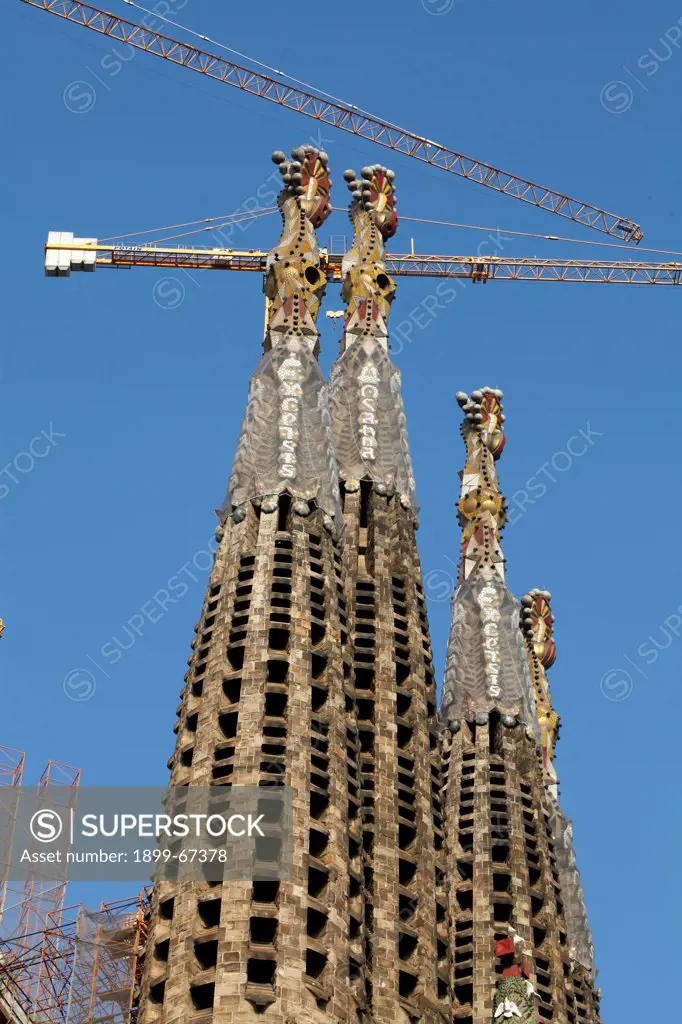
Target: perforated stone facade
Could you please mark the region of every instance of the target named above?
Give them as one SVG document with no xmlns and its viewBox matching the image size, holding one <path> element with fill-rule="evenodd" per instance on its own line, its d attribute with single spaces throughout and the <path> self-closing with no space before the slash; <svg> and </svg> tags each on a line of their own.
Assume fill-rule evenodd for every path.
<svg viewBox="0 0 682 1024">
<path fill-rule="evenodd" d="M 256 1012 L 271 1019 L 351 1020 L 364 999 L 359 978 L 350 984 L 348 972 L 354 884 L 362 879 L 360 836 L 354 840 L 352 821 L 358 814 L 352 765 L 347 756 L 347 731 L 355 732 L 348 663 L 343 568 L 335 540 L 323 526 L 320 511 L 305 517 L 292 512 L 290 500 L 283 497 L 277 510 L 266 514 L 251 506 L 242 522 L 227 521 L 207 593 L 179 713 L 177 746 L 171 762 L 173 783 L 223 786 L 256 785 L 264 789 L 286 785 L 293 789 L 294 866 L 291 881 L 160 885 L 154 896 L 141 1014 L 145 1022 L 211 1018 L 222 1021 L 251 1021 Z"/>
<path fill-rule="evenodd" d="M 219 543 L 177 712 L 177 743 L 169 765 L 174 785 L 257 786 L 264 793 L 291 788 L 294 859 L 291 877 L 280 881 L 159 883 L 154 890 L 139 1009 L 139 1024 L 254 1024 L 258 1016 L 273 1024 L 488 1024 L 511 1018 L 527 1024 L 600 1024 L 589 933 L 567 824 L 558 811 L 558 781 L 551 760 L 559 720 L 551 706 L 545 671 L 554 658 L 548 593 L 531 590 L 522 608 L 506 588 L 500 539 L 505 514 L 494 465 L 504 446 L 501 392 L 490 389 L 457 396 L 465 412 L 467 459 L 459 508 L 463 530 L 461 586 L 455 595 L 444 699 L 439 717 L 424 589 L 415 536 L 417 506 L 398 371 L 389 358 L 387 319 L 396 287 L 385 271 L 384 241 L 397 229 L 392 172 L 378 165 L 345 174 L 352 196 L 353 244 L 343 261 L 346 322 L 329 392 L 319 373 L 316 318 L 324 289 L 315 230 L 330 210 L 327 155 L 304 147 L 273 157 L 283 174 L 283 237 L 268 258 L 265 354 L 254 376 L 218 536 Z"/>
</svg>

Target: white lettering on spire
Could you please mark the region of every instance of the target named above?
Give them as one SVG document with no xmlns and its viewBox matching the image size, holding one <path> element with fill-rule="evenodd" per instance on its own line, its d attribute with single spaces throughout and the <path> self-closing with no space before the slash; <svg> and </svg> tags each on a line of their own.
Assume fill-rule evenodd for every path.
<svg viewBox="0 0 682 1024">
<path fill-rule="evenodd" d="M 280 397 L 278 427 L 280 442 L 278 454 L 278 471 L 280 478 L 295 479 L 297 472 L 297 452 L 300 433 L 298 427 L 301 405 L 302 388 L 301 383 L 304 376 L 304 369 L 300 360 L 295 356 L 288 356 L 277 370 L 277 374 L 281 382 L 279 389 Z"/>
<path fill-rule="evenodd" d="M 481 590 L 477 599 L 482 611 L 482 616 L 484 620 L 483 635 L 484 633 L 483 650 L 487 691 L 489 696 L 495 700 L 500 697 L 502 692 L 499 684 L 500 662 L 500 643 L 498 625 L 500 618 L 500 613 L 497 607 L 497 592 L 493 586 L 484 586 Z"/>
<path fill-rule="evenodd" d="M 377 457 L 377 451 L 378 441 L 376 427 L 378 423 L 377 410 L 377 401 L 379 394 L 379 390 L 375 383 L 379 380 L 379 373 L 376 367 L 368 362 L 362 369 L 358 378 L 360 385 L 359 392 L 360 396 L 358 421 L 360 454 L 362 459 L 368 461 L 375 461 Z"/>
</svg>

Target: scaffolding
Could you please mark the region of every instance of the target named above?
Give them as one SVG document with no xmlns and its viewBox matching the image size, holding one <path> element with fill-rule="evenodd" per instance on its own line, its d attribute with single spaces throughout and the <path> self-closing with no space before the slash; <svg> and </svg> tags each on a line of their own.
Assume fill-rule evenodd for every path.
<svg viewBox="0 0 682 1024">
<path fill-rule="evenodd" d="M 97 913 L 81 908 L 76 930 L 75 954 L 66 1020 L 68 1024 L 126 1024 L 134 1019 L 139 990 L 141 964 L 147 935 L 148 911 L 148 896 L 144 890 L 138 897 L 113 903 L 102 903 Z"/>
<path fill-rule="evenodd" d="M 67 877 L 65 864 L 58 878 L 31 871 L 22 886 L 11 889 L 15 902 L 8 902 L 11 850 L 17 807 L 7 792 L 2 803 L 7 819 L 7 828 L 3 833 L 3 861 L 1 905 L 3 912 L 0 946 L 0 1010 L 6 1019 L 22 1024 L 51 1020 L 53 1010 L 62 1004 L 69 976 L 67 968 L 74 924 L 64 912 Z M 68 809 L 76 805 L 81 770 L 51 759 L 39 779 L 36 791 L 36 808 Z M 0 784 L 17 788 L 23 780 L 24 755 L 6 748 L 0 748 Z"/>
<path fill-rule="evenodd" d="M 19 923 L 16 931 L 17 951 L 25 950 L 26 957 L 18 956 L 19 964 L 26 958 L 26 965 L 17 980 L 20 987 L 29 997 L 31 1005 L 35 1008 L 57 1005 L 62 997 L 64 980 L 59 970 L 55 972 L 54 965 L 61 962 L 58 953 L 61 942 L 60 933 L 67 883 L 67 864 L 62 863 L 59 876 L 55 881 L 54 874 L 42 878 L 38 871 L 32 871 L 25 882 L 19 909 Z M 75 806 L 80 782 L 80 770 L 50 759 L 39 780 L 36 796 L 36 807 L 64 810 Z M 40 956 L 36 965 L 33 960 L 37 946 L 48 945 L 48 955 Z M 52 942 L 58 943 L 56 949 L 50 952 L 49 947 Z"/>
<path fill-rule="evenodd" d="M 15 793 L 21 785 L 25 761 L 25 753 L 0 744 L 0 925 L 1 925 L 6 901 L 11 852 L 14 833 Z"/>
<path fill-rule="evenodd" d="M 113 902 L 102 901 L 99 910 L 89 910 L 81 906 L 65 908 L 50 913 L 44 930 L 25 936 L 0 941 L 0 1023 L 4 1019 L 11 1024 L 128 1024 L 135 1021 L 142 961 L 147 933 L 149 894 L 144 890 L 135 897 Z M 36 984 L 40 977 L 49 980 L 49 984 Z"/>
<path fill-rule="evenodd" d="M 71 907 L 49 914 L 45 929 L 0 939 L 0 1003 L 8 1020 L 14 1024 L 53 1022 L 57 1024 L 65 1024 L 64 1008 L 67 1004 L 72 968 L 78 907 Z M 40 979 L 49 979 L 50 985 L 39 984 Z"/>
<path fill-rule="evenodd" d="M 13 835 L 16 819 L 18 789 L 22 782 L 25 760 L 24 753 L 0 745 L 0 826 L 0 908 L 0 1024 L 129 1024 L 135 1020 L 141 969 L 148 924 L 149 893 L 146 889 L 134 897 L 112 902 L 103 901 L 97 911 L 78 906 L 64 907 L 67 884 L 66 865 L 58 877 L 31 873 L 23 884 L 12 888 L 13 902 L 8 900 Z M 77 805 L 80 770 L 51 759 L 40 777 L 36 791 L 36 807 L 65 811 Z"/>
</svg>

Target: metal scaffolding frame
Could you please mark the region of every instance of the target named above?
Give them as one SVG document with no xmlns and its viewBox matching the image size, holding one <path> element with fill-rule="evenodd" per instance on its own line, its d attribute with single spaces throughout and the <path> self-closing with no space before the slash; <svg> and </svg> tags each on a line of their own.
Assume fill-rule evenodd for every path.
<svg viewBox="0 0 682 1024">
<path fill-rule="evenodd" d="M 136 1003 L 139 989 L 141 962 L 147 936 L 148 894 L 144 889 L 137 897 L 114 902 L 103 902 L 98 912 L 94 913 L 81 908 L 75 934 L 75 951 L 66 1024 L 129 1024 Z"/>
<path fill-rule="evenodd" d="M 66 864 L 64 864 L 61 877 L 55 880 L 53 874 L 42 878 L 38 871 L 32 872 L 25 880 L 18 905 L 18 922 L 8 935 L 0 941 L 0 983 L 7 988 L 13 1000 L 36 1022 L 49 1018 L 50 1009 L 60 1004 L 63 997 L 65 981 L 63 970 L 64 949 L 68 946 L 68 929 L 64 930 L 62 922 L 67 883 Z M 76 804 L 81 770 L 51 759 L 39 779 L 36 794 L 36 807 L 70 808 Z"/>
<path fill-rule="evenodd" d="M 144 889 L 137 896 L 112 902 L 103 901 L 98 911 L 90 911 L 81 906 L 63 908 L 48 914 L 45 929 L 23 936 L 0 940 L 0 1012 L 13 1024 L 125 1024 L 132 1019 L 138 996 L 141 967 L 147 933 L 149 891 Z M 41 977 L 50 983 L 39 985 Z"/>
<path fill-rule="evenodd" d="M 10 857 L 14 833 L 14 811 L 12 795 L 12 791 L 18 789 L 22 782 L 25 759 L 25 753 L 0 744 L 0 923 L 1 925 L 6 901 Z"/>
</svg>

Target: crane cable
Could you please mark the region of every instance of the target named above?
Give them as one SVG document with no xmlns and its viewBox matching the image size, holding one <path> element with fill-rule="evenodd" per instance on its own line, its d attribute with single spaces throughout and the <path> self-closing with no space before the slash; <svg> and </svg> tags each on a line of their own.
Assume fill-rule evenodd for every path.
<svg viewBox="0 0 682 1024">
<path fill-rule="evenodd" d="M 491 231 L 502 234 L 548 240 L 600 246 L 612 248 L 626 249 L 631 252 L 633 251 L 631 246 L 618 243 L 608 243 L 599 241 L 578 239 L 569 237 L 518 231 L 509 229 L 503 229 L 498 226 L 493 227 L 480 225 L 474 225 L 400 215 L 399 220 L 473 230 Z M 682 252 L 653 248 L 638 248 L 637 252 L 644 252 L 682 256 Z"/>
<path fill-rule="evenodd" d="M 254 219 L 258 216 L 275 212 L 278 207 L 269 207 L 252 211 L 236 211 L 230 214 L 217 215 L 192 221 L 162 226 L 157 228 L 134 231 L 114 236 L 107 236 L 98 240 L 102 242 L 110 242 L 141 235 L 155 234 L 160 231 L 167 231 L 176 228 L 192 226 L 198 224 L 206 224 L 226 217 L 223 226 L 230 223 L 239 223 L 244 219 Z M 194 232 L 186 232 L 190 234 Z"/>
<path fill-rule="evenodd" d="M 499 235 L 506 235 L 580 244 L 610 248 L 624 249 L 632 252 L 631 246 L 623 244 L 580 239 L 570 237 L 519 231 L 511 229 L 503 229 L 497 226 L 476 225 L 400 215 L 400 220 L 410 222 L 450 227 L 461 229 L 494 232 Z M 99 241 L 108 242 L 143 234 L 150 234 L 160 231 L 171 230 L 176 227 L 190 227 L 196 224 L 204 224 L 209 226 L 155 240 L 154 244 L 194 234 L 202 231 L 211 230 L 211 223 L 223 217 L 228 218 L 218 225 L 212 225 L 215 230 L 227 226 L 257 219 L 262 216 L 276 212 L 277 206 L 264 209 L 226 215 L 226 214 L 162 227 L 107 237 Z M 682 251 L 643 247 L 638 248 L 637 252 L 678 256 L 682 256 Z M 348 212 L 343 208 L 332 208 L 332 212 Z"/>
<path fill-rule="evenodd" d="M 235 220 L 230 220 L 200 228 L 195 228 L 190 231 L 163 237 L 155 240 L 154 244 L 169 241 L 173 239 L 185 237 L 202 232 L 211 230 L 216 231 L 224 227 L 229 227 L 235 224 L 239 224 L 243 221 L 251 222 L 261 216 L 269 215 L 276 211 L 272 210 L 270 211 L 263 211 L 259 213 L 252 213 Z"/>
</svg>

